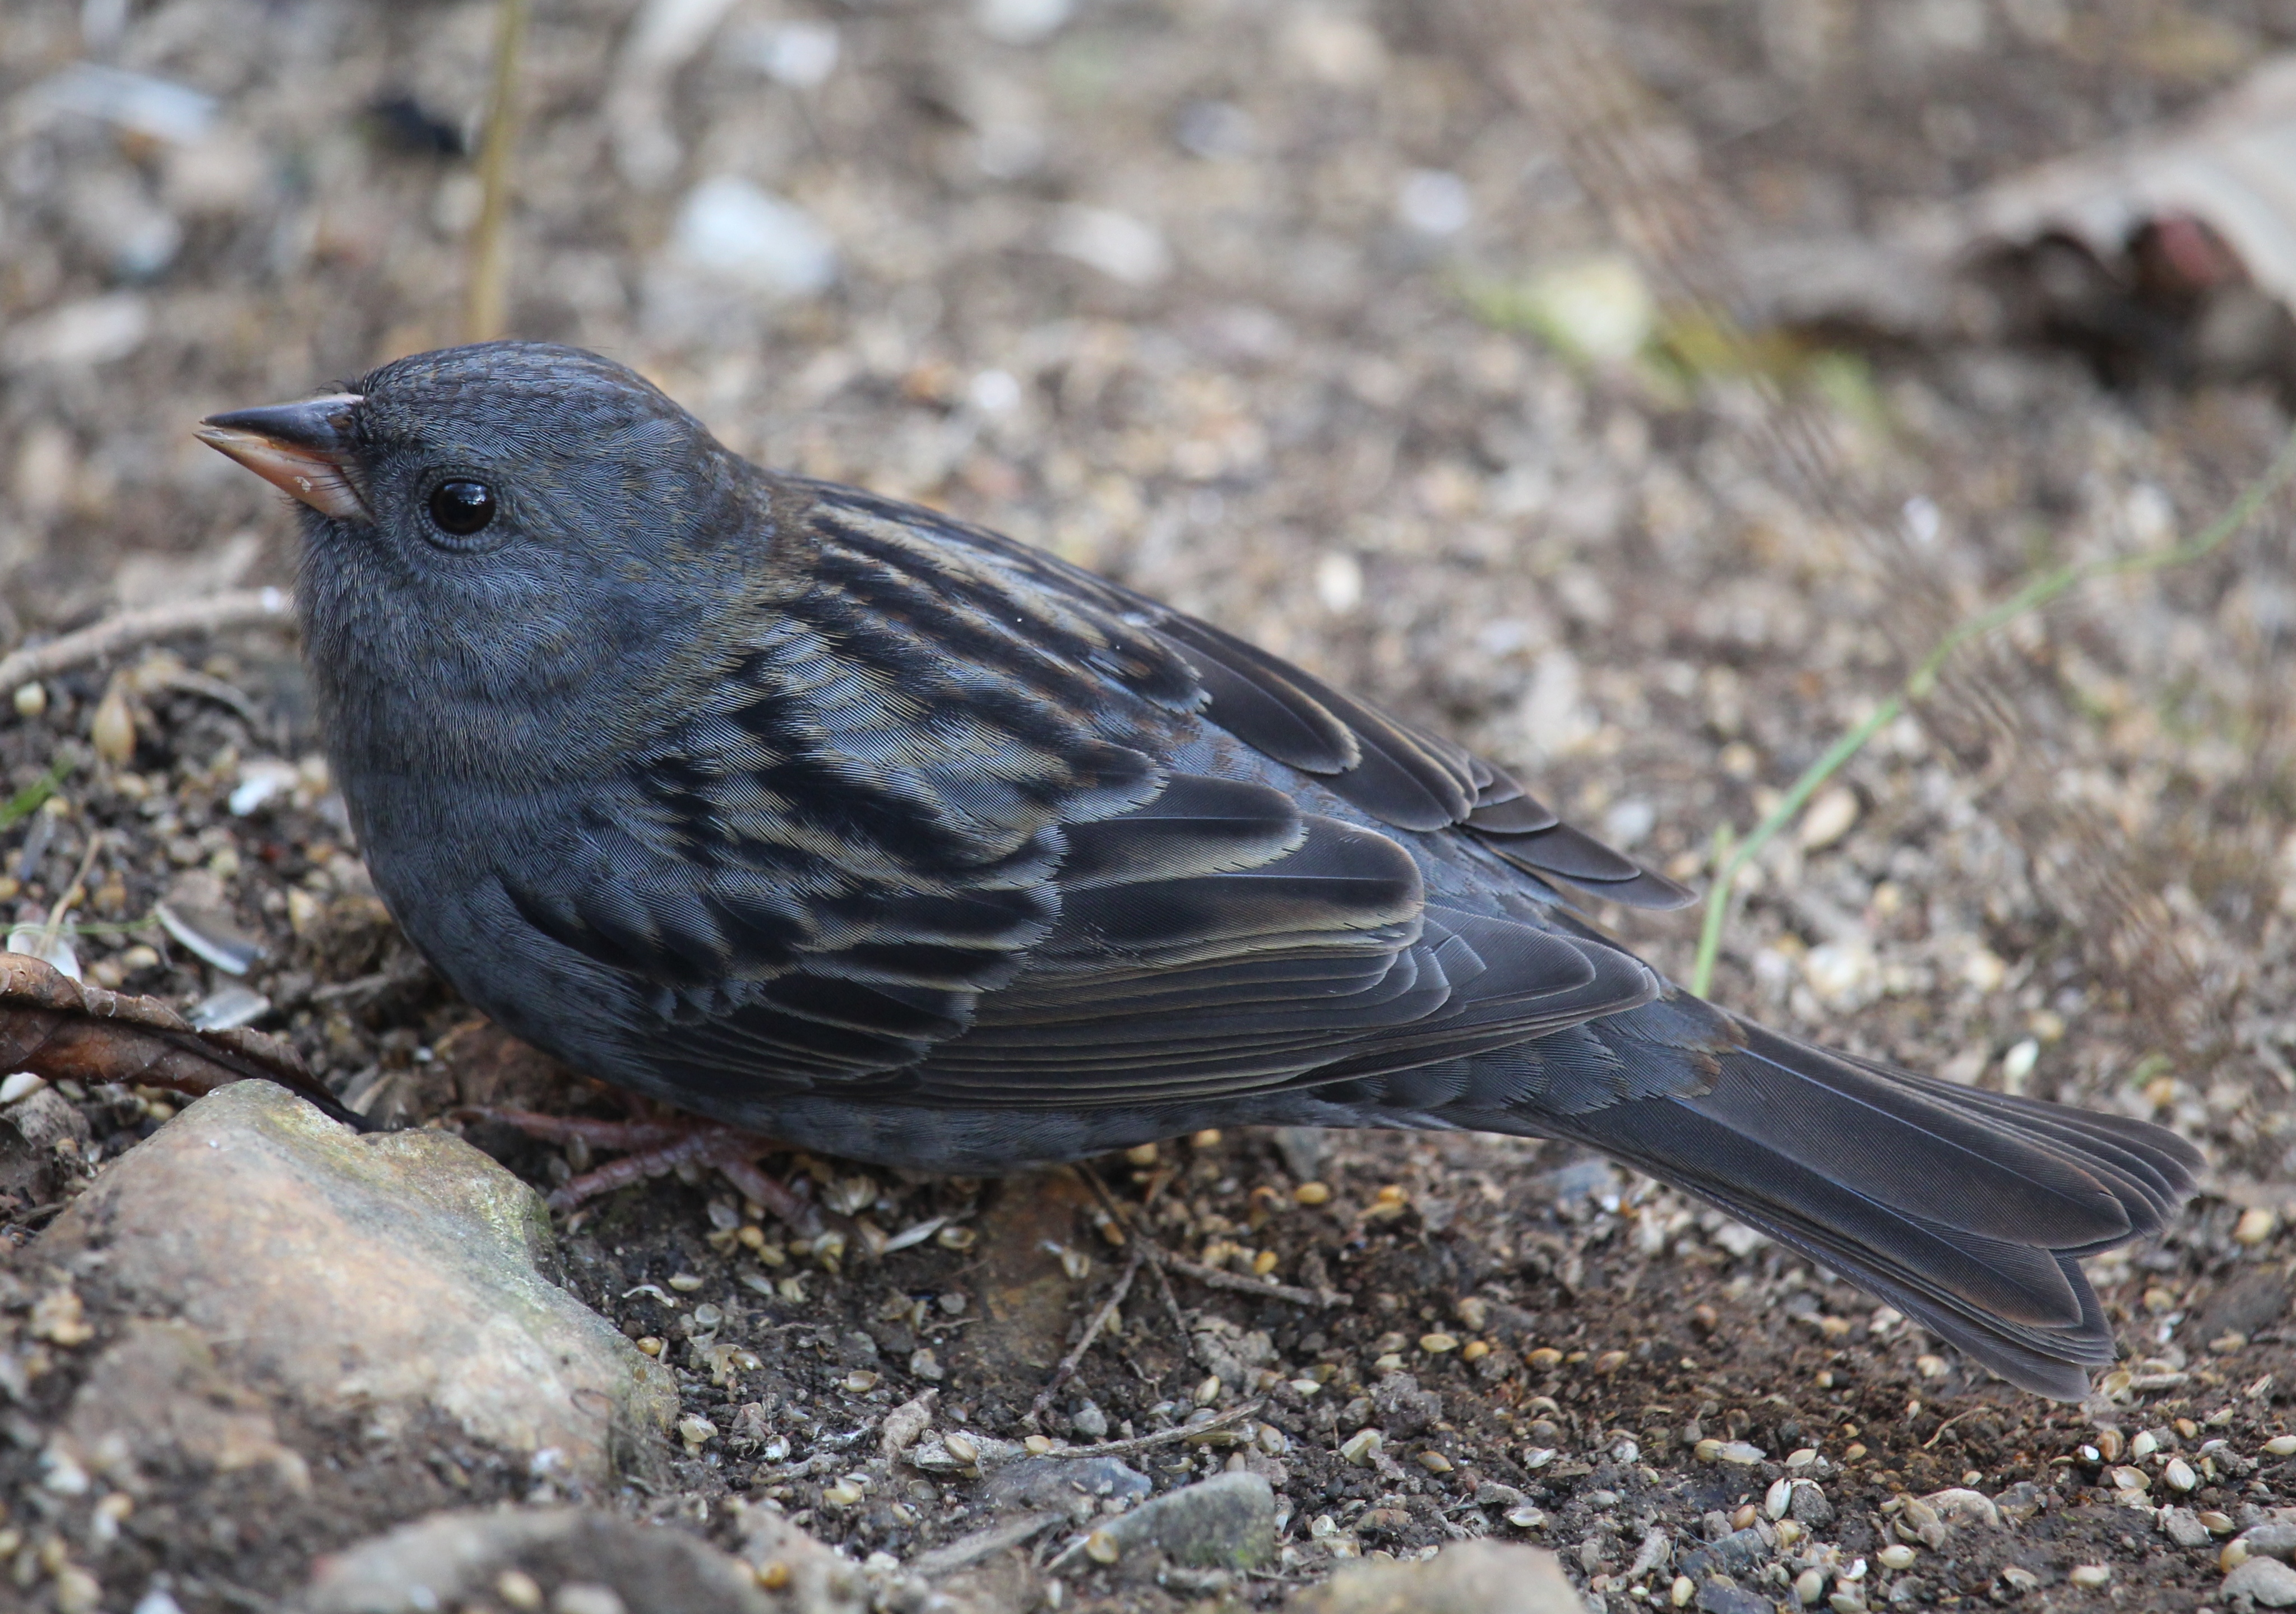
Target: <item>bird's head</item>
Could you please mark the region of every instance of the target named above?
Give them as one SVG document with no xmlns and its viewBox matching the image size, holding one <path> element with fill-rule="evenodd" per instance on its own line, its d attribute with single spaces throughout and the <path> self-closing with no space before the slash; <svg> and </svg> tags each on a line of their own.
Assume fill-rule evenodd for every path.
<svg viewBox="0 0 2296 1614">
<path fill-rule="evenodd" d="M 499 341 L 409 356 L 313 400 L 216 414 L 199 429 L 201 438 L 291 495 L 305 507 L 305 553 L 299 587 L 308 657 L 337 725 L 391 727 L 377 742 L 415 749 L 405 761 L 476 760 L 503 725 L 621 723 L 695 659 L 713 658 L 709 625 L 746 592 L 771 536 L 771 484 L 651 383 L 627 368 L 578 348 Z"/>
</svg>

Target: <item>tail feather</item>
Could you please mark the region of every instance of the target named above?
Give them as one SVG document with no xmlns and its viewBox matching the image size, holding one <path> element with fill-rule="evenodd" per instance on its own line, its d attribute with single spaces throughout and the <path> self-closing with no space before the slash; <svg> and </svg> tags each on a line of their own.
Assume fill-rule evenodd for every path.
<svg viewBox="0 0 2296 1614">
<path fill-rule="evenodd" d="M 1469 1126 L 1548 1134 L 1583 1143 L 1702 1199 L 1849 1278 L 2022 1389 L 2072 1400 L 2087 1394 L 2087 1370 L 2113 1360 L 2113 1334 L 2078 1258 L 2156 1232 L 2193 1190 L 2199 1154 L 2174 1135 L 2145 1123 L 1971 1089 L 1833 1053 L 1717 1014 L 1717 1036 L 1700 1052 L 1710 1077 L 1695 1090 L 1559 1114 L 1550 1110 L 1456 1118 Z"/>
</svg>

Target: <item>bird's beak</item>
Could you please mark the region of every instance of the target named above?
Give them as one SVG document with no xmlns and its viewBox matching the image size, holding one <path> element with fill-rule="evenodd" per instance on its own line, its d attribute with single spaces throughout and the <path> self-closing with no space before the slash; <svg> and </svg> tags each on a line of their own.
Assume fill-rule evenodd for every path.
<svg viewBox="0 0 2296 1614">
<path fill-rule="evenodd" d="M 358 394 L 332 394 L 301 402 L 231 412 L 207 418 L 195 433 L 203 441 L 323 514 L 340 520 L 372 520 L 365 503 L 346 471 L 350 446 L 347 430 L 353 413 L 365 400 Z"/>
</svg>

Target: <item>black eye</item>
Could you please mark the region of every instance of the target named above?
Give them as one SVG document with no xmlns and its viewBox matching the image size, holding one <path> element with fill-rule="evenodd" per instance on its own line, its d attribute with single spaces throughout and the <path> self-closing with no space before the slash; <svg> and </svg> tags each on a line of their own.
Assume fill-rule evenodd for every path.
<svg viewBox="0 0 2296 1614">
<path fill-rule="evenodd" d="M 447 534 L 465 537 L 485 528 L 496 516 L 496 502 L 492 488 L 481 482 L 457 479 L 443 483 L 430 494 L 428 508 L 432 520 Z"/>
</svg>

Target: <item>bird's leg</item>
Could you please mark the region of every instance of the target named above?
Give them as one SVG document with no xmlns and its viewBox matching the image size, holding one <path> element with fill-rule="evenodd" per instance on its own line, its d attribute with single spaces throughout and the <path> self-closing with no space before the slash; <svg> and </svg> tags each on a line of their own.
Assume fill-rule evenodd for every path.
<svg viewBox="0 0 2296 1614">
<path fill-rule="evenodd" d="M 508 1125 L 540 1141 L 627 1151 L 619 1158 L 568 1180 L 548 1196 L 549 1208 L 562 1215 L 595 1197 L 670 1172 L 687 1162 L 716 1168 L 738 1192 L 808 1238 L 820 1232 L 818 1209 L 791 1188 L 760 1170 L 757 1158 L 783 1145 L 757 1135 L 719 1124 L 683 1118 L 619 1121 L 476 1105 L 456 1111 L 458 1118 L 491 1120 Z"/>
</svg>

